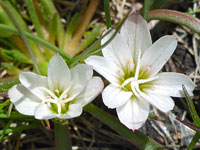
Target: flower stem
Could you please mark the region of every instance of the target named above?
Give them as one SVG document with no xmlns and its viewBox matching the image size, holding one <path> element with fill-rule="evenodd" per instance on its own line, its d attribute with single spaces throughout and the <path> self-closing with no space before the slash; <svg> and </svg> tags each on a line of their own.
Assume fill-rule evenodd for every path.
<svg viewBox="0 0 200 150">
<path fill-rule="evenodd" d="M 60 125 L 62 124 L 55 123 L 55 142 L 56 140 L 55 149 L 58 150 L 72 150 L 71 144 L 71 140 L 70 135 L 68 130 L 68 126 L 66 124 L 64 125 Z"/>
<path fill-rule="evenodd" d="M 157 9 L 159 10 L 155 10 L 149 11 L 148 16 L 148 21 L 153 20 L 160 20 L 167 21 L 175 23 L 182 25 L 183 25 L 189 28 L 195 32 L 199 34 L 200 34 L 200 20 L 190 15 L 176 11 L 164 9 Z"/>
</svg>

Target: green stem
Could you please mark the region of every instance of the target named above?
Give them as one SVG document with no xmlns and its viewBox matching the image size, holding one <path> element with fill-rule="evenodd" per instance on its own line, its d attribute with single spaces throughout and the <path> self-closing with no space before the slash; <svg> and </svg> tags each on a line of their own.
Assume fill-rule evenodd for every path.
<svg viewBox="0 0 200 150">
<path fill-rule="evenodd" d="M 189 28 L 195 32 L 199 34 L 200 34 L 200 20 L 190 15 L 176 11 L 164 9 L 157 9 L 159 10 L 155 10 L 149 11 L 148 16 L 148 21 L 153 20 L 160 20 L 167 21 L 175 23 L 182 25 L 183 25 Z"/>
<path fill-rule="evenodd" d="M 42 39 L 37 36 L 31 34 L 27 32 L 24 32 L 25 36 L 30 39 L 39 43 L 42 45 L 46 46 L 46 47 L 55 52 L 58 53 L 68 60 L 72 59 L 71 58 L 71 57 L 61 50 L 55 46 Z M 19 33 L 15 28 L 1 24 L 0 25 L 0 31 L 4 30 L 3 31 L 11 32 L 11 33 L 19 35 Z"/>
<path fill-rule="evenodd" d="M 200 133 L 198 132 L 196 132 L 196 133 L 189 145 L 187 149 L 189 150 L 193 150 L 196 144 L 200 138 Z"/>
<path fill-rule="evenodd" d="M 108 113 L 107 113 L 95 106 L 91 104 L 88 105 L 83 108 L 88 112 L 94 117 L 98 119 L 102 122 L 107 125 L 112 129 L 124 137 L 131 143 L 138 147 L 139 149 L 146 150 L 162 150 L 163 148 L 158 144 L 154 141 L 146 136 L 142 133 L 138 131 L 133 132 L 120 123 L 119 120 L 114 117 Z"/>
<path fill-rule="evenodd" d="M 148 20 L 148 16 L 149 6 L 149 0 L 144 0 L 144 19 L 147 20 Z"/>
<path fill-rule="evenodd" d="M 56 146 L 56 150 L 70 150 L 72 149 L 71 144 L 71 140 L 70 135 L 68 130 L 68 126 L 67 125 L 63 125 L 55 123 L 55 132 Z"/>
</svg>

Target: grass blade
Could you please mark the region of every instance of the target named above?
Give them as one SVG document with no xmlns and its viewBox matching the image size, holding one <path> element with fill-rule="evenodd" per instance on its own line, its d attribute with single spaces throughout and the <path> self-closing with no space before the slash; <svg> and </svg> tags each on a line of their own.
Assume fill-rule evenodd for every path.
<svg viewBox="0 0 200 150">
<path fill-rule="evenodd" d="M 109 0 L 104 0 L 104 9 L 106 17 L 106 24 L 108 30 L 111 26 L 111 22 L 110 13 L 109 3 Z"/>
<path fill-rule="evenodd" d="M 182 85 L 183 90 L 185 95 L 186 101 L 188 105 L 190 113 L 192 117 L 194 124 L 198 127 L 200 127 L 200 119 L 197 113 L 194 105 L 191 99 L 190 98 L 188 93 L 184 85 Z"/>
<path fill-rule="evenodd" d="M 119 120 L 114 117 L 108 113 L 107 113 L 95 106 L 91 104 L 88 105 L 83 108 L 88 112 L 94 117 L 98 119 L 102 122 L 107 125 L 118 133 L 122 136 L 126 138 L 128 140 L 133 144 L 137 146 L 139 149 L 146 150 L 159 150 L 163 149 L 161 146 L 151 139 L 146 136 L 140 132 L 139 131 L 135 131 L 134 133 L 119 122 Z"/>
<path fill-rule="evenodd" d="M 20 35 L 24 42 L 27 48 L 31 58 L 34 66 L 36 70 L 37 73 L 40 74 L 40 72 L 35 58 L 32 50 L 26 38 L 22 29 L 14 17 L 11 12 L 6 5 L 3 4 L 5 3 L 0 2 L 0 4 L 3 8 L 11 20 L 18 30 Z"/>
<path fill-rule="evenodd" d="M 27 32 L 24 32 L 25 36 L 30 39 L 41 44 L 42 45 L 46 46 L 46 47 L 55 52 L 58 53 L 64 57 L 65 59 L 70 60 L 71 58 L 71 57 L 61 50 L 55 46 L 42 39 L 37 36 L 34 35 Z M 19 34 L 19 33 L 15 28 L 0 24 L 0 31 L 2 30 L 13 33 L 14 34 L 20 35 Z"/>
</svg>

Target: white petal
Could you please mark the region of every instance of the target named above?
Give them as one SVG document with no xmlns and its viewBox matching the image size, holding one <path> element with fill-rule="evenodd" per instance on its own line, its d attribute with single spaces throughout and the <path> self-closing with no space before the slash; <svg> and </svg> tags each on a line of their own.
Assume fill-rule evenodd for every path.
<svg viewBox="0 0 200 150">
<path fill-rule="evenodd" d="M 127 19 L 123 25 L 120 32 L 123 38 L 127 43 L 130 49 L 131 49 L 132 55 L 134 59 L 134 61 L 138 61 L 137 60 L 138 53 L 140 50 L 142 55 L 145 50 L 146 50 L 152 45 L 151 36 L 148 28 L 147 25 L 146 21 L 138 14 L 140 13 L 132 13 Z"/>
<path fill-rule="evenodd" d="M 44 99 L 46 95 L 44 91 L 40 89 L 43 88 L 48 88 L 48 84 L 47 77 L 43 76 L 30 72 L 24 72 L 19 75 L 19 79 L 22 85 L 26 87 L 29 90 L 36 96 L 41 99 Z"/>
<path fill-rule="evenodd" d="M 106 87 L 102 93 L 102 98 L 105 105 L 109 108 L 115 108 L 121 106 L 127 102 L 129 99 L 130 101 L 131 95 L 132 97 L 132 92 L 128 92 L 123 90 L 120 88 L 116 87 L 111 84 L 110 85 Z"/>
<path fill-rule="evenodd" d="M 124 75 L 122 70 L 110 61 L 103 57 L 99 56 L 92 56 L 88 57 L 85 61 L 85 62 L 87 65 L 91 65 L 95 71 L 96 71 L 104 77 L 113 84 L 115 85 L 119 85 L 120 83 L 119 84 L 120 80 L 119 82 L 120 77 Z"/>
<path fill-rule="evenodd" d="M 43 104 L 38 105 L 37 109 L 36 107 L 34 114 L 35 112 L 35 117 L 36 119 L 43 120 L 50 119 L 58 117 L 58 114 L 56 114 L 52 111 L 50 109 L 46 104 L 42 103 Z"/>
<path fill-rule="evenodd" d="M 93 71 L 91 67 L 87 65 L 83 64 L 79 64 L 77 65 L 71 69 L 72 84 L 73 84 L 69 91 L 70 97 L 74 97 L 81 93 L 88 83 L 89 81 L 92 77 Z"/>
<path fill-rule="evenodd" d="M 104 85 L 102 80 L 100 79 L 102 78 L 97 77 L 93 77 L 89 82 L 85 90 L 77 97 L 75 98 L 77 99 L 76 103 L 78 103 L 83 106 L 87 105 L 89 103 L 96 98 L 103 89 Z"/>
<path fill-rule="evenodd" d="M 77 117 L 81 115 L 82 111 L 82 106 L 79 104 L 71 104 L 69 105 L 69 109 L 68 112 L 64 115 L 58 117 L 61 119 L 68 119 Z"/>
<path fill-rule="evenodd" d="M 177 45 L 177 42 L 175 36 L 171 36 L 167 35 L 168 36 L 165 36 L 156 41 L 147 51 L 145 51 L 144 55 L 142 57 L 141 63 L 141 67 L 149 67 L 150 69 L 150 70 L 146 72 L 152 76 L 153 76 L 159 72 L 168 60 L 173 53 Z"/>
<path fill-rule="evenodd" d="M 149 92 L 161 94 L 176 97 L 185 97 L 183 90 L 182 85 L 184 85 L 186 89 L 187 90 L 189 95 L 191 96 L 194 94 L 192 93 L 195 87 L 195 86 L 191 79 L 187 76 L 183 74 L 170 72 L 166 72 L 164 73 L 159 73 L 159 78 L 153 82 L 152 83 L 152 90 L 149 90 Z"/>
<path fill-rule="evenodd" d="M 8 91 L 8 95 L 10 98 L 10 100 L 13 104 L 14 102 L 15 107 L 17 110 L 18 111 L 22 114 L 27 115 L 34 115 L 35 108 L 41 103 L 41 100 L 39 99 L 35 96 L 28 90 L 27 90 L 23 85 L 19 84 L 14 86 Z"/>
<path fill-rule="evenodd" d="M 162 95 L 158 94 L 150 93 L 147 92 L 145 97 L 143 97 L 143 98 L 158 109 L 163 112 L 167 112 L 173 109 L 174 105 L 174 101 L 173 100 L 170 96 Z"/>
<path fill-rule="evenodd" d="M 50 89 L 52 90 L 56 90 L 56 89 L 64 91 L 66 89 L 67 89 L 70 84 L 71 78 L 71 74 L 69 69 L 66 63 L 63 58 L 59 55 L 58 54 L 54 56 L 53 56 L 50 61 L 49 63 L 48 70 L 48 84 Z"/>
<path fill-rule="evenodd" d="M 118 33 L 117 33 L 113 40 L 104 48 L 102 50 L 103 56 L 109 60 L 110 60 L 120 68 L 123 68 L 123 70 L 133 70 L 133 59 L 130 48 L 129 48 L 127 44 L 124 40 L 122 36 Z M 102 39 L 101 44 L 102 45 L 106 42 L 108 41 L 115 31 L 114 31 L 110 33 Z"/>
<path fill-rule="evenodd" d="M 134 99 L 129 100 L 126 104 L 122 106 L 117 108 L 117 112 L 119 119 L 124 125 L 130 129 L 135 130 L 136 130 L 143 126 L 143 125 L 147 119 L 149 114 L 149 106 L 148 102 L 134 98 Z"/>
</svg>

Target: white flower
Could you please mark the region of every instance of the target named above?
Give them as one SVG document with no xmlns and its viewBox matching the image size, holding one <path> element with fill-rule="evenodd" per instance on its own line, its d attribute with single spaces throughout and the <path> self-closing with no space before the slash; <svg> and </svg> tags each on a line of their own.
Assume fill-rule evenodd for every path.
<svg viewBox="0 0 200 150">
<path fill-rule="evenodd" d="M 68 66 L 62 58 L 62 57 L 57 54 L 50 60 L 48 68 L 48 77 L 43 76 L 30 72 L 24 72 L 20 74 L 19 79 L 21 83 L 12 87 L 8 92 L 11 102 L 14 103 L 16 109 L 21 113 L 25 115 L 34 115 L 36 119 L 49 119 L 57 117 L 61 119 L 67 119 L 77 117 L 82 113 L 82 107 L 86 105 L 90 102 L 101 92 L 103 88 L 103 84 L 102 80 L 98 77 L 92 77 L 93 73 L 92 68 L 84 64 L 80 64 L 69 70 Z"/>
<path fill-rule="evenodd" d="M 152 45 L 152 42 L 149 30 L 148 30 L 146 21 L 137 13 L 132 13 L 127 19 L 123 25 L 120 32 L 102 51 L 104 57 L 98 56 L 91 56 L 85 60 L 86 64 L 91 65 L 94 69 L 112 83 L 105 88 L 102 94 L 104 104 L 110 108 L 116 108 L 119 119 L 122 123 L 130 129 L 138 129 L 144 124 L 148 117 L 149 111 L 149 104 L 151 104 L 163 112 L 167 112 L 173 109 L 174 105 L 174 102 L 170 96 L 176 97 L 180 97 L 184 96 L 182 88 L 183 84 L 188 91 L 189 95 L 191 95 L 194 88 L 194 85 L 190 78 L 182 74 L 169 72 L 170 73 L 158 73 L 173 53 L 177 45 L 177 42 L 174 36 L 170 36 L 168 35 L 161 38 Z M 113 32 L 101 40 L 103 45 L 110 38 Z"/>
</svg>

